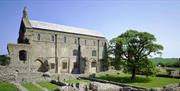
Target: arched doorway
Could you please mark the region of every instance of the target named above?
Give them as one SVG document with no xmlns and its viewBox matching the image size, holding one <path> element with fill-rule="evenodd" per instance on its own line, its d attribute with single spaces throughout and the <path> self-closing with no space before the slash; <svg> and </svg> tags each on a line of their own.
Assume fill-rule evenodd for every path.
<svg viewBox="0 0 180 91">
<path fill-rule="evenodd" d="M 49 71 L 49 65 L 47 60 L 40 59 L 36 59 L 35 61 L 36 63 L 37 71 L 40 72 L 45 72 Z"/>
<path fill-rule="evenodd" d="M 91 73 L 96 73 L 97 62 L 95 60 L 91 62 Z"/>
</svg>

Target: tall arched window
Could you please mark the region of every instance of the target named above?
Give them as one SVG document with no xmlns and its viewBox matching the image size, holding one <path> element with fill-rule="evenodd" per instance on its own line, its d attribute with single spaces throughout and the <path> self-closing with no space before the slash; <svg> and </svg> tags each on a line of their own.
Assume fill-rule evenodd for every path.
<svg viewBox="0 0 180 91">
<path fill-rule="evenodd" d="M 104 42 L 102 40 L 102 46 L 104 46 Z"/>
<path fill-rule="evenodd" d="M 79 50 L 75 49 L 73 51 L 73 56 L 77 56 L 78 55 L 78 51 Z"/>
<path fill-rule="evenodd" d="M 68 65 L 67 66 L 67 62 L 62 62 L 62 67 L 63 69 L 67 69 Z"/>
<path fill-rule="evenodd" d="M 37 39 L 40 40 L 40 34 L 38 34 Z"/>
<path fill-rule="evenodd" d="M 85 44 L 86 46 L 87 42 L 85 39 Z"/>
<path fill-rule="evenodd" d="M 64 37 L 64 43 L 66 43 L 67 39 L 66 41 L 66 37 Z"/>
<path fill-rule="evenodd" d="M 92 56 L 96 56 L 96 50 L 93 50 L 92 52 Z"/>
<path fill-rule="evenodd" d="M 77 39 L 75 39 L 74 44 L 77 44 Z"/>
<path fill-rule="evenodd" d="M 27 59 L 27 51 L 23 50 L 19 51 L 19 60 L 24 61 L 28 60 Z"/>
<path fill-rule="evenodd" d="M 53 35 L 51 35 L 51 41 L 54 41 L 55 40 L 55 36 Z"/>
<path fill-rule="evenodd" d="M 97 42 L 93 41 L 94 46 L 97 44 L 95 43 Z"/>
</svg>

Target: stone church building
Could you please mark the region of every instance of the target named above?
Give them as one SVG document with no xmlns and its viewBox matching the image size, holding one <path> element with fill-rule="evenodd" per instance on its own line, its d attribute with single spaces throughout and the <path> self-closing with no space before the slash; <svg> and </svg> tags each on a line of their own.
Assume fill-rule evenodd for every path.
<svg viewBox="0 0 180 91">
<path fill-rule="evenodd" d="M 104 46 L 105 45 L 107 41 L 104 36 L 100 33 L 86 29 L 56 24 L 45 22 L 33 20 L 30 20 L 28 16 L 27 8 L 24 8 L 23 12 L 23 16 L 21 22 L 19 32 L 19 36 L 17 40 L 17 44 L 8 44 L 8 46 L 7 46 L 10 58 L 10 67 L 11 67 L 18 72 L 39 72 L 60 73 L 69 73 L 73 74 L 92 73 L 100 72 L 102 69 L 101 61 L 103 56 L 103 52 Z"/>
</svg>

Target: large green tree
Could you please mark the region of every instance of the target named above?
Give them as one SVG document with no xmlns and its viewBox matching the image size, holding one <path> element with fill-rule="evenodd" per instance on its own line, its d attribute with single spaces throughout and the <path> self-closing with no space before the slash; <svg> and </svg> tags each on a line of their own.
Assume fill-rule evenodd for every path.
<svg viewBox="0 0 180 91">
<path fill-rule="evenodd" d="M 131 80 L 132 79 L 134 79 L 137 72 L 138 71 L 147 67 L 148 67 L 148 70 L 152 67 L 147 64 L 151 64 L 149 60 L 148 61 L 148 56 L 151 56 L 151 54 L 161 54 L 161 50 L 163 50 L 163 46 L 159 44 L 156 43 L 156 39 L 155 36 L 147 32 L 139 32 L 135 30 L 129 30 L 124 33 L 123 33 L 117 37 L 112 39 L 111 42 L 111 44 L 113 51 L 112 53 L 115 55 L 115 60 L 118 61 L 122 62 L 125 68 L 127 68 L 132 74 Z"/>
</svg>

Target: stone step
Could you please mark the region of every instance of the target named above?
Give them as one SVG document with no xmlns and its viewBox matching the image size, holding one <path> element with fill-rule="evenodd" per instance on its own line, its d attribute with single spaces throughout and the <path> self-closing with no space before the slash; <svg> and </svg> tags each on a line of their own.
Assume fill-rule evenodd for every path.
<svg viewBox="0 0 180 91">
<path fill-rule="evenodd" d="M 15 85 L 20 91 L 28 91 L 25 87 L 20 84 L 20 83 L 12 81 L 13 82 L 9 82 Z"/>
<path fill-rule="evenodd" d="M 32 83 L 32 84 L 41 89 L 44 91 L 50 91 L 48 89 L 41 86 L 35 82 Z"/>
</svg>

